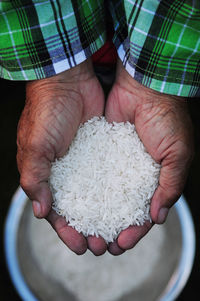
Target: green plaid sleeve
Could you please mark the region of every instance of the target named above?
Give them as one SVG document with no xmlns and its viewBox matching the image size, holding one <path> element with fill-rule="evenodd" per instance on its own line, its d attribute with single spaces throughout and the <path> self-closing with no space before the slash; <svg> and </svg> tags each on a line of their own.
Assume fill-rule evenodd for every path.
<svg viewBox="0 0 200 301">
<path fill-rule="evenodd" d="M 181 96 L 191 97 L 200 96 L 200 1 L 198 0 L 137 0 L 112 0 L 110 3 L 110 8 L 114 22 L 115 33 L 113 40 L 118 52 L 118 54 L 126 69 L 132 77 L 142 84 L 159 92 Z"/>
<path fill-rule="evenodd" d="M 105 21 L 105 8 L 110 10 L 113 19 L 114 33 L 113 41 L 117 49 L 119 57 L 132 77 L 142 84 L 159 92 L 188 97 L 200 96 L 200 0 L 194 0 L 74 0 L 17 0 L 7 1 L 0 1 L 0 76 L 6 79 L 19 80 L 29 80 L 45 78 L 66 70 L 84 61 L 99 49 L 105 42 L 106 36 Z"/>
<path fill-rule="evenodd" d="M 55 75 L 72 67 L 84 61 L 100 48 L 105 42 L 105 18 L 104 13 L 103 0 L 99 0 L 95 1 L 91 0 L 86 1 L 76 0 L 37 0 L 33 1 L 27 0 L 13 0 L 9 1 L 0 1 L 0 76 L 5 79 L 18 80 L 31 80 L 44 78 Z"/>
</svg>

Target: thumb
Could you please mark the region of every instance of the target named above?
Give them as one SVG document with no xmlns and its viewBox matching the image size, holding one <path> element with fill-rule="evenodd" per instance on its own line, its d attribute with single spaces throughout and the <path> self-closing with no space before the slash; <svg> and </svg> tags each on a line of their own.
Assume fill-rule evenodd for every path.
<svg viewBox="0 0 200 301">
<path fill-rule="evenodd" d="M 187 177 L 189 168 L 191 161 L 191 157 L 188 151 L 187 156 L 181 156 L 177 156 L 173 154 L 164 159 L 162 163 L 159 181 L 159 184 L 152 198 L 151 203 L 151 207 L 150 211 L 153 222 L 160 224 L 164 223 L 167 217 L 170 208 L 178 199 L 183 191 L 184 187 Z"/>
<path fill-rule="evenodd" d="M 36 194 L 35 192 L 35 198 L 33 198 L 32 203 L 33 210 L 35 217 L 40 218 L 45 218 L 49 213 L 51 209 L 52 199 L 51 191 L 50 190 L 48 184 L 44 182 L 40 183 L 39 182 L 36 188 L 37 192 Z"/>
<path fill-rule="evenodd" d="M 43 158 L 37 158 L 34 156 L 28 156 L 23 162 L 23 166 L 21 170 L 20 184 L 22 188 L 32 202 L 33 210 L 35 216 L 39 218 L 43 218 L 47 216 L 51 209 L 52 200 L 52 196 L 50 188 L 48 182 L 50 171 L 50 163 L 47 159 Z"/>
<path fill-rule="evenodd" d="M 159 224 L 160 224 L 164 223 L 166 219 L 170 208 L 178 199 L 180 195 L 180 194 L 177 193 L 176 195 L 172 193 L 171 194 L 163 187 L 159 185 L 152 198 L 150 211 L 151 217 L 154 223 Z"/>
</svg>

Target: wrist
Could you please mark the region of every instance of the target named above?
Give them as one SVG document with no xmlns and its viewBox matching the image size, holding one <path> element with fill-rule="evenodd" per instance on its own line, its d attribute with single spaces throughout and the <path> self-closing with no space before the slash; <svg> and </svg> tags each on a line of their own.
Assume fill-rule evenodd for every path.
<svg viewBox="0 0 200 301">
<path fill-rule="evenodd" d="M 52 100 L 55 106 L 55 100 L 62 99 L 62 101 L 69 99 L 74 99 L 75 102 L 80 102 L 82 98 L 82 91 L 86 87 L 89 80 L 94 78 L 95 76 L 90 58 L 84 62 L 68 70 L 54 76 L 44 79 L 31 81 L 26 84 L 26 102 L 36 103 L 47 100 L 49 101 Z"/>
<path fill-rule="evenodd" d="M 26 86 L 26 90 L 28 94 L 31 93 L 36 93 L 40 95 L 43 90 L 45 91 L 54 90 L 62 91 L 64 88 L 74 90 L 79 90 L 81 85 L 86 81 L 95 76 L 92 64 L 91 59 L 87 59 L 87 60 L 80 64 L 70 69 L 48 78 L 37 80 L 27 82 Z M 41 93 L 37 93 L 38 90 Z"/>
</svg>

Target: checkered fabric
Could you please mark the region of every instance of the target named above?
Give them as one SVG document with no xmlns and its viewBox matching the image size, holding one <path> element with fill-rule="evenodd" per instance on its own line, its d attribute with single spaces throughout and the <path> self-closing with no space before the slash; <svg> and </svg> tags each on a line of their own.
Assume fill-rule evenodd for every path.
<svg viewBox="0 0 200 301">
<path fill-rule="evenodd" d="M 94 1 L 68 0 L 36 0 L 32 1 L 26 0 L 13 0 L 9 1 L 4 1 L 0 2 L 0 53 L 1 67 L 0 76 L 6 79 L 19 80 L 29 80 L 45 78 L 59 73 L 77 65 L 84 61 L 100 48 L 105 42 L 105 21 L 103 0 Z"/>
<path fill-rule="evenodd" d="M 200 0 L 95 0 L 37 0 L 33 1 L 27 0 L 0 1 L 0 73 L 2 78 L 16 80 L 28 80 L 39 79 L 55 75 L 84 61 L 103 46 L 106 40 L 106 18 L 108 10 L 112 16 L 114 31 L 113 42 L 117 50 L 118 55 L 126 69 L 132 77 L 145 86 L 164 93 L 189 97 L 200 96 Z"/>
</svg>

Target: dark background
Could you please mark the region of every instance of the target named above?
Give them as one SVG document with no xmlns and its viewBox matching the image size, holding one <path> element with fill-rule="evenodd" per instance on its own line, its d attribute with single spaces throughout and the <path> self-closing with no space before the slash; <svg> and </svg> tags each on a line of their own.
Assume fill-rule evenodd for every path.
<svg viewBox="0 0 200 301">
<path fill-rule="evenodd" d="M 0 167 L 1 165 L 0 182 L 1 197 L 0 206 L 0 229 L 1 233 L 0 256 L 0 300 L 19 301 L 21 300 L 14 289 L 7 270 L 5 261 L 3 239 L 4 223 L 11 199 L 19 184 L 19 176 L 16 165 L 16 136 L 17 124 L 24 105 L 25 95 L 25 84 L 21 82 L 13 82 L 4 80 L 0 80 L 1 97 L 0 106 Z M 199 220 L 200 214 L 199 197 L 200 177 L 199 173 L 200 161 L 200 99 L 189 99 L 189 107 L 194 126 L 195 134 L 195 146 L 196 154 L 192 164 L 187 182 L 185 187 L 184 194 L 190 207 L 194 220 L 196 231 L 197 246 L 195 260 L 192 272 L 188 282 L 177 301 L 200 300 L 199 280 L 200 278 L 200 266 L 199 257 L 200 253 L 199 242 L 200 225 Z"/>
</svg>

